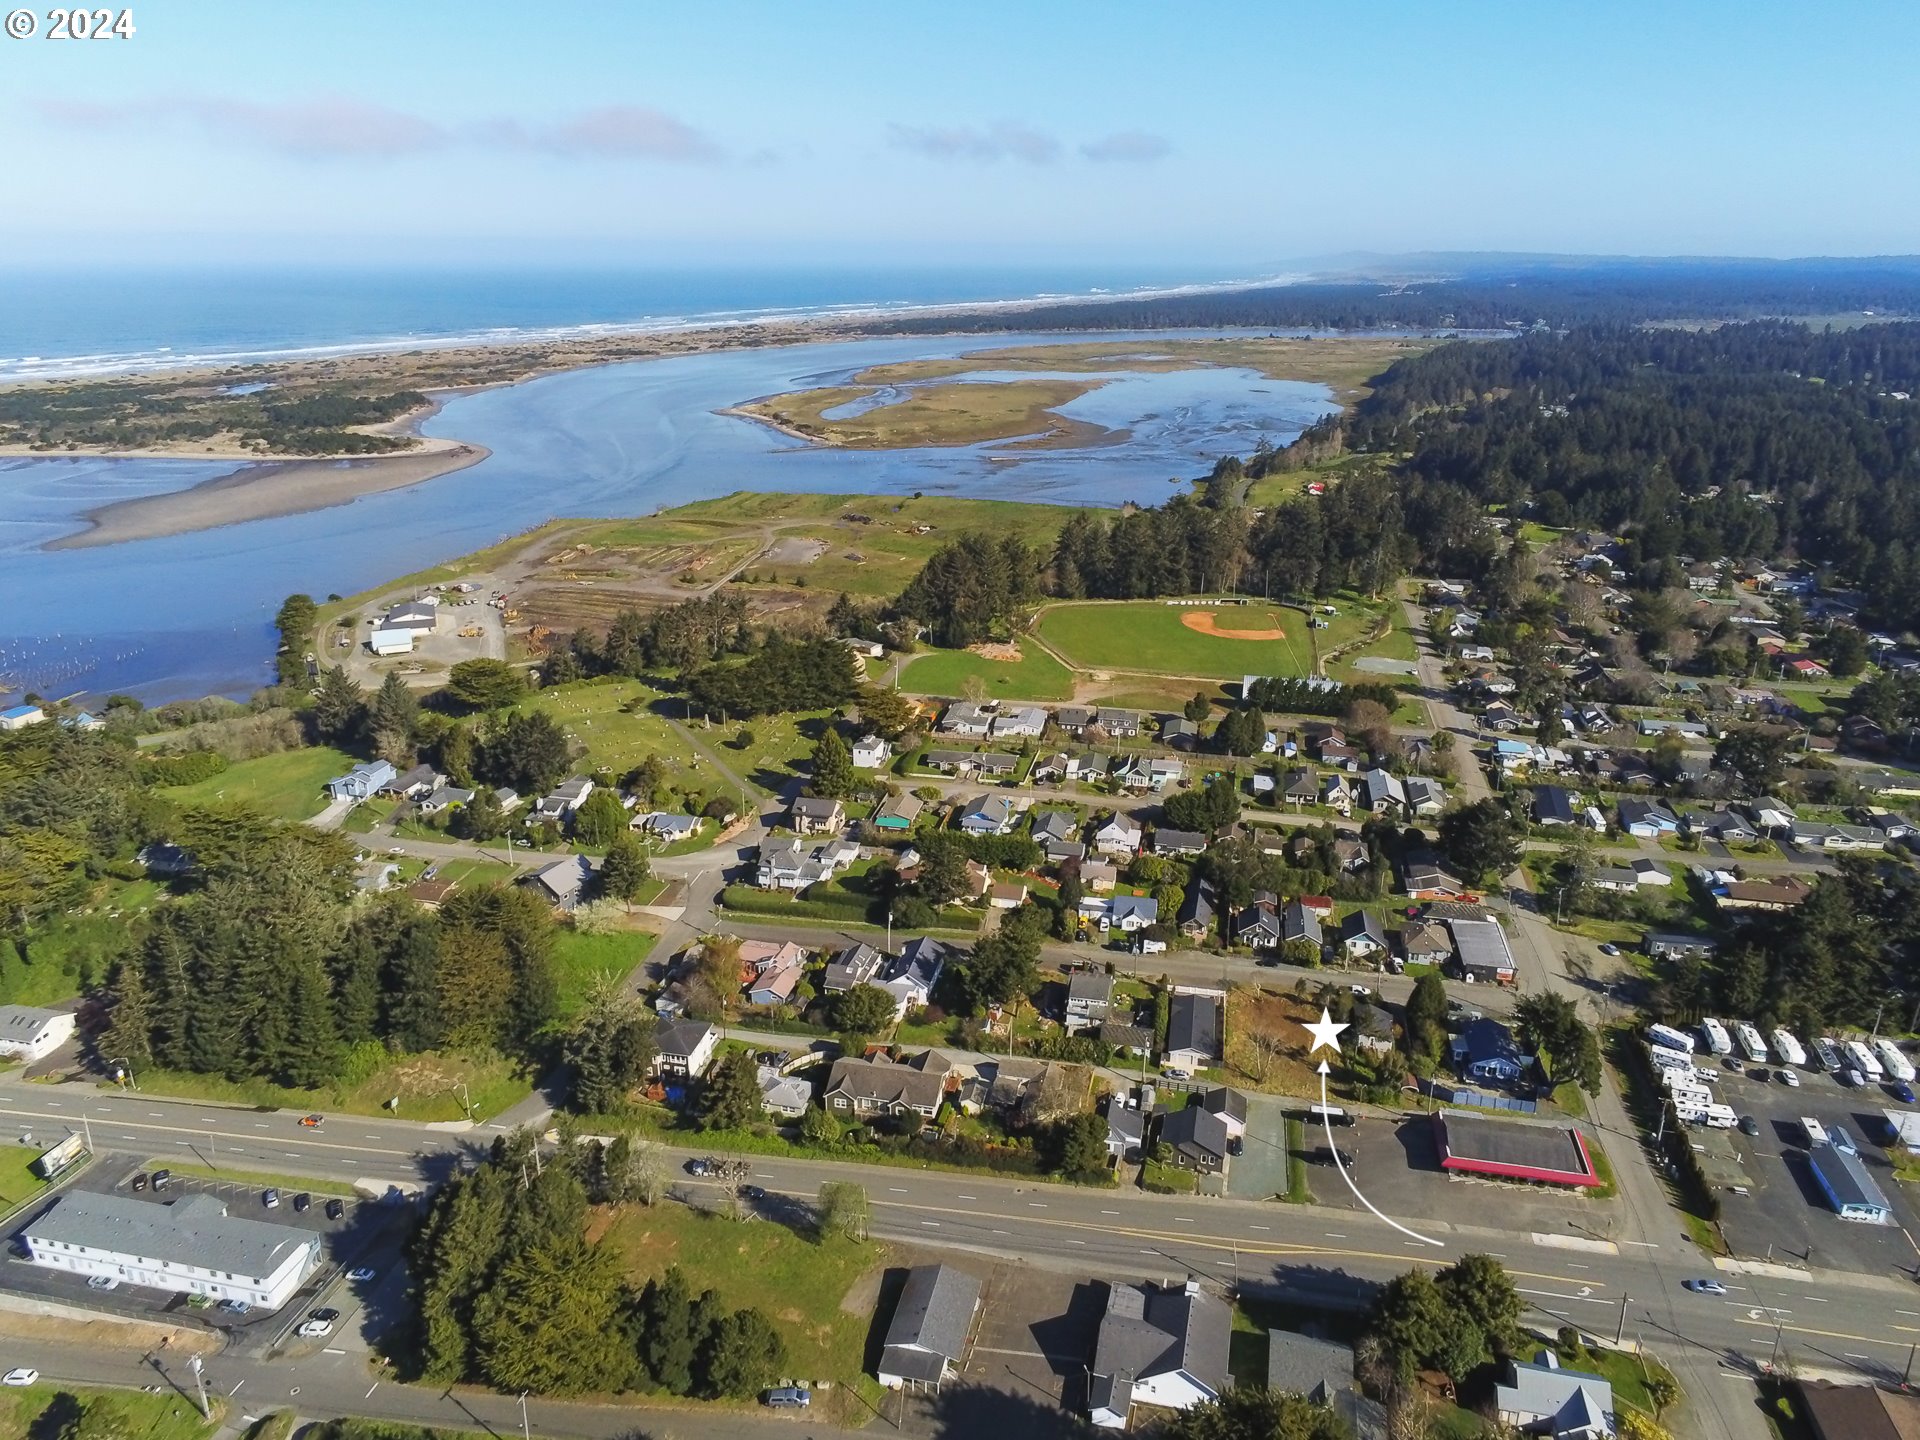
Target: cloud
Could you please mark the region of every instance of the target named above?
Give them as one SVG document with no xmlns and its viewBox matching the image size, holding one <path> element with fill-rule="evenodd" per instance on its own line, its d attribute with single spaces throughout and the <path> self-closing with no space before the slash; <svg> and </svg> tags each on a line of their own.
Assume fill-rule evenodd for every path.
<svg viewBox="0 0 1920 1440">
<path fill-rule="evenodd" d="M 713 163 L 725 158 L 723 149 L 701 131 L 657 109 L 629 105 L 598 107 L 552 124 L 530 124 L 511 117 L 489 118 L 451 130 L 415 114 L 347 99 L 329 98 L 273 104 L 207 98 L 179 97 L 106 103 L 39 100 L 30 103 L 43 118 L 58 124 L 107 132 L 180 125 L 196 128 L 220 143 L 264 148 L 302 159 L 388 159 L 460 145 L 501 150 L 535 150 L 575 158 Z"/>
<path fill-rule="evenodd" d="M 894 124 L 889 127 L 889 144 L 932 159 L 989 162 L 1010 159 L 1032 164 L 1049 164 L 1058 158 L 1062 147 L 1053 137 L 1010 122 L 999 122 L 983 130 L 971 127 L 917 127 Z"/>
<path fill-rule="evenodd" d="M 1092 162 L 1136 164 L 1157 161 L 1170 153 L 1171 147 L 1163 137 L 1141 131 L 1127 131 L 1114 133 L 1082 144 L 1079 148 L 1083 157 Z"/>
</svg>

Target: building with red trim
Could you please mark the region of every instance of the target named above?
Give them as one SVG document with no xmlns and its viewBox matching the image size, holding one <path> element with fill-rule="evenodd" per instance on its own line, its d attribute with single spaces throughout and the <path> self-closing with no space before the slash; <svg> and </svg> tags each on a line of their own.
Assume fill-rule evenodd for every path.
<svg viewBox="0 0 1920 1440">
<path fill-rule="evenodd" d="M 1435 1142 L 1442 1170 L 1579 1188 L 1598 1187 L 1601 1182 L 1583 1137 L 1576 1128 L 1493 1120 L 1456 1111 L 1437 1111 L 1433 1116 Z"/>
</svg>

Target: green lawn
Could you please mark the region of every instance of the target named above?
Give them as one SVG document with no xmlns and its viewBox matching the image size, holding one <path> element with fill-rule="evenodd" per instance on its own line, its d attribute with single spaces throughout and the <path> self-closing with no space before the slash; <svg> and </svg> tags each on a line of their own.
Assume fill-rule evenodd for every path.
<svg viewBox="0 0 1920 1440">
<path fill-rule="evenodd" d="M 849 1297 L 865 1276 L 890 1262 L 886 1247 L 831 1238 L 816 1242 L 774 1223 L 735 1221 L 674 1205 L 627 1209 L 615 1218 L 602 1242 L 618 1247 L 634 1280 L 654 1277 L 677 1264 L 696 1294 L 711 1286 L 727 1306 L 762 1309 L 781 1334 L 788 1356 L 786 1370 L 798 1381 L 832 1381 L 827 1420 L 845 1424 L 868 1414 L 853 1397 L 839 1403 L 840 1390 L 851 1386 L 870 1400 L 877 1394 L 876 1384 L 862 1373 L 864 1353 L 875 1307 L 873 1294 Z"/>
<path fill-rule="evenodd" d="M 603 768 L 619 778 L 652 754 L 666 767 L 669 784 L 676 789 L 710 790 L 714 778 L 708 765 L 696 765 L 692 751 L 661 714 L 659 706 L 678 707 L 680 703 L 636 679 L 604 679 L 553 687 L 529 695 L 522 708 L 549 713 L 584 747 L 585 754 L 574 769 L 582 773 Z"/>
<path fill-rule="evenodd" d="M 1037 632 L 1059 653 L 1081 670 L 1150 672 L 1236 681 L 1246 674 L 1297 676 L 1310 673 L 1313 647 L 1304 618 L 1298 610 L 1262 603 L 1199 607 L 1175 606 L 1156 601 L 1088 602 L 1052 607 L 1041 616 Z M 1283 631 L 1280 639 L 1239 639 L 1201 633 L 1183 622 L 1195 615 L 1230 631 Z"/>
<path fill-rule="evenodd" d="M 554 963 L 562 1018 L 570 1018 L 582 1008 L 595 981 L 603 975 L 621 980 L 648 956 L 659 937 L 651 933 L 632 931 L 602 934 L 586 934 L 571 930 L 562 930 L 557 934 L 554 949 Z"/>
<path fill-rule="evenodd" d="M 24 1438 L 83 1433 L 57 1427 L 76 1401 L 92 1407 L 103 1402 L 100 1427 L 88 1426 L 85 1435 L 137 1437 L 141 1440 L 198 1440 L 213 1433 L 216 1425 L 203 1421 L 193 1402 L 170 1390 L 157 1395 L 121 1389 L 95 1389 L 44 1382 L 30 1387 L 0 1390 L 0 1433 Z M 214 1396 L 215 1415 L 222 1418 L 226 1407 L 223 1398 Z M 116 1413 L 117 1421 L 106 1422 L 106 1411 Z"/>
<path fill-rule="evenodd" d="M 1018 700 L 1067 700 L 1073 695 L 1073 674 L 1039 646 L 1027 643 L 1020 645 L 1021 659 L 1013 663 L 988 659 L 969 651 L 934 651 L 911 660 L 901 672 L 900 688 L 911 693 L 948 697 L 965 695 L 967 682 L 975 677 L 984 685 L 987 698 Z"/>
<path fill-rule="evenodd" d="M 57 1134 L 48 1138 L 43 1144 L 29 1145 L 8 1144 L 0 1148 L 0 1212 L 4 1212 L 43 1190 L 47 1184 L 32 1172 L 31 1166 L 47 1145 L 55 1142 L 60 1138 Z"/>
<path fill-rule="evenodd" d="M 476 1116 L 484 1118 L 499 1114 L 531 1092 L 533 1076 L 508 1059 L 447 1053 L 388 1057 L 331 1086 L 308 1090 L 279 1086 L 265 1080 L 232 1082 L 218 1076 L 150 1069 L 136 1073 L 138 1087 L 158 1093 L 303 1113 L 309 1111 L 364 1114 L 392 1114 L 418 1121 L 451 1121 L 465 1118 L 465 1111 L 453 1088 L 456 1082 L 465 1083 Z M 401 1099 L 397 1110 L 388 1110 L 385 1102 L 397 1095 Z"/>
<path fill-rule="evenodd" d="M 44 1006 L 74 997 L 106 978 L 114 961 L 138 941 L 145 928 L 145 916 L 164 894 L 158 882 L 103 880 L 85 906 L 50 917 L 11 950 L 0 948 L 0 1004 Z"/>
<path fill-rule="evenodd" d="M 189 805 L 245 807 L 282 820 L 304 820 L 316 814 L 326 806 L 325 782 L 350 770 L 358 759 L 331 747 L 308 747 L 232 764 L 226 771 L 194 784 L 163 789 L 161 793 Z"/>
<path fill-rule="evenodd" d="M 436 873 L 436 879 L 456 881 L 465 888 L 478 888 L 490 885 L 510 883 L 515 877 L 523 872 L 522 868 L 495 861 L 458 859 L 440 862 Z"/>
</svg>

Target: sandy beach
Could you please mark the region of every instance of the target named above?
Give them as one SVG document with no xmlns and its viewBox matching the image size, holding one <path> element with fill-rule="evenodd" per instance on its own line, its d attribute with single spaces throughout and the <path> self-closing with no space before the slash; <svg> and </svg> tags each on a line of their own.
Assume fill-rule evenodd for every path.
<svg viewBox="0 0 1920 1440">
<path fill-rule="evenodd" d="M 491 453 L 483 447 L 451 441 L 424 443 L 421 449 L 399 454 L 356 459 L 322 458 L 253 463 L 182 491 L 118 501 L 84 513 L 89 529 L 45 543 L 46 550 L 85 548 L 182 534 L 345 505 L 364 495 L 403 488 L 477 464 Z"/>
</svg>

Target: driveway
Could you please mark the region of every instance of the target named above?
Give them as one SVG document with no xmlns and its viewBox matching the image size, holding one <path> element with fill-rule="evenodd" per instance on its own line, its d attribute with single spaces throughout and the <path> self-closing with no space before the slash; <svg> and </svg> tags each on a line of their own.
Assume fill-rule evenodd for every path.
<svg viewBox="0 0 1920 1440">
<path fill-rule="evenodd" d="M 1247 1094 L 1248 1124 L 1241 1154 L 1232 1160 L 1227 1175 L 1227 1193 L 1234 1198 L 1261 1200 L 1284 1196 L 1287 1192 L 1290 1159 L 1287 1144 L 1286 1114 L 1289 1102 L 1279 1097 L 1259 1094 Z"/>
</svg>

